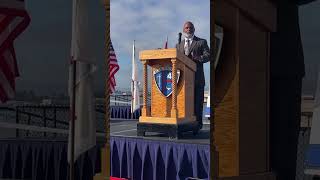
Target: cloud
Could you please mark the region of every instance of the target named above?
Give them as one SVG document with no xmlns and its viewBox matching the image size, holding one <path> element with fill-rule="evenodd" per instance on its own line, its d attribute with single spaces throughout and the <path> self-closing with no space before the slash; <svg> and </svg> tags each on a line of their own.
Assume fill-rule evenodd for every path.
<svg viewBox="0 0 320 180">
<path fill-rule="evenodd" d="M 118 88 L 125 88 L 130 86 L 131 66 L 132 42 L 136 39 L 136 52 L 147 49 L 163 48 L 167 35 L 169 40 L 169 47 L 174 47 L 177 42 L 178 37 L 178 33 L 182 31 L 182 26 L 185 21 L 189 20 L 193 22 L 196 28 L 196 35 L 203 38 L 207 39 L 208 43 L 210 40 L 210 11 L 209 0 L 200 1 L 192 0 L 182 0 L 178 1 L 166 0 L 158 1 L 152 0 L 148 1 L 130 0 L 111 0 L 111 26 L 110 30 L 112 42 L 116 52 L 120 65 L 120 69 L 116 75 Z M 205 67 L 207 82 L 209 82 L 209 64 L 206 64 Z M 141 80 L 142 74 L 141 63 L 138 68 L 141 70 L 140 78 Z"/>
</svg>

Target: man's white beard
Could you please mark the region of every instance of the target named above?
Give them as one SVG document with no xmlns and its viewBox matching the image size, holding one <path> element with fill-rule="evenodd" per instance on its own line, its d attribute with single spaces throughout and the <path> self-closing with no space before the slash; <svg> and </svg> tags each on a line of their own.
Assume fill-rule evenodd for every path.
<svg viewBox="0 0 320 180">
<path fill-rule="evenodd" d="M 186 38 L 190 38 L 195 34 L 184 33 L 183 33 Z"/>
</svg>

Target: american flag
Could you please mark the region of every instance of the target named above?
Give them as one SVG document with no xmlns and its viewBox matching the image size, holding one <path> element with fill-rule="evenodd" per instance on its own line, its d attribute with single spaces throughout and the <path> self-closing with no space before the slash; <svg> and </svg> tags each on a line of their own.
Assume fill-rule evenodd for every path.
<svg viewBox="0 0 320 180">
<path fill-rule="evenodd" d="M 109 68 L 109 80 L 110 92 L 111 90 L 110 94 L 112 94 L 115 90 L 116 83 L 114 74 L 119 70 L 119 67 L 116 56 L 112 43 L 111 41 L 110 46 L 110 50 L 109 55 L 110 59 Z"/>
<path fill-rule="evenodd" d="M 1 0 L 0 3 L 0 103 L 4 103 L 10 99 L 14 98 L 15 94 L 15 78 L 19 76 L 19 73 L 15 54 L 14 47 L 14 40 L 26 29 L 30 22 L 30 18 L 28 14 L 25 9 L 24 0 Z"/>
</svg>

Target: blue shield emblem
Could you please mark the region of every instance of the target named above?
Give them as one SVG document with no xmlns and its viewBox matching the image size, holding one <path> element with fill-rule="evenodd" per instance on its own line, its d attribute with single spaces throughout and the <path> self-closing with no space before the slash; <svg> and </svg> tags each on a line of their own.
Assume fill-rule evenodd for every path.
<svg viewBox="0 0 320 180">
<path fill-rule="evenodd" d="M 162 68 L 155 70 L 153 74 L 155 79 L 156 85 L 158 89 L 163 95 L 167 97 L 171 95 L 172 93 L 172 71 L 171 67 L 165 67 L 167 68 Z M 178 85 L 180 74 L 180 70 L 177 70 L 177 83 Z"/>
</svg>

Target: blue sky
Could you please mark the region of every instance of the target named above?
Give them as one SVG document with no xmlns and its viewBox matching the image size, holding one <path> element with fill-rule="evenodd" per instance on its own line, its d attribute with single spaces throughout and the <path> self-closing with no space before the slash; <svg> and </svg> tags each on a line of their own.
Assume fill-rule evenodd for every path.
<svg viewBox="0 0 320 180">
<path fill-rule="evenodd" d="M 210 42 L 210 0 L 178 0 L 174 1 L 170 0 L 163 0 L 159 1 L 153 0 L 144 1 L 134 0 L 111 0 L 111 25 L 110 29 L 111 39 L 120 65 L 120 69 L 116 75 L 117 89 L 129 89 L 130 85 L 131 71 L 132 44 L 134 39 L 136 42 L 136 59 L 138 62 L 139 76 L 142 81 L 142 66 L 138 58 L 138 51 L 149 49 L 163 48 L 167 34 L 169 43 L 168 44 L 169 48 L 174 48 L 178 38 L 178 33 L 182 31 L 183 23 L 187 20 L 191 21 L 194 23 L 196 30 L 195 35 L 205 39 Z M 209 68 L 210 64 L 206 62 L 205 67 L 206 82 L 209 83 Z"/>
<path fill-rule="evenodd" d="M 197 35 L 210 41 L 209 34 L 209 0 L 174 0 L 176 1 L 164 0 L 159 1 L 151 0 L 146 1 L 132 0 L 111 0 L 111 36 L 119 61 L 121 68 L 116 76 L 118 85 L 118 88 L 128 88 L 131 74 L 131 52 L 132 40 L 136 39 L 137 50 L 158 48 L 163 47 L 167 34 L 169 37 L 169 47 L 173 47 L 177 41 L 177 34 L 181 31 L 183 22 L 187 20 L 193 21 L 196 27 L 196 35 Z M 68 78 L 68 62 L 70 54 L 71 28 L 72 1 L 60 0 L 51 1 L 47 0 L 40 1 L 34 0 L 26 1 L 26 8 L 31 17 L 31 22 L 27 29 L 19 36 L 15 42 L 15 47 L 20 74 L 20 76 L 17 80 L 17 91 L 32 90 L 38 94 L 47 95 L 67 92 Z M 320 24 L 318 21 L 320 13 L 320 0 L 313 3 L 300 7 L 300 24 L 305 56 L 306 73 L 303 91 L 307 94 L 314 94 L 315 86 L 319 64 L 320 54 L 318 50 L 320 43 L 319 38 Z M 96 57 L 99 61 L 95 84 L 95 90 L 103 93 L 105 85 L 105 11 L 101 1 L 93 1 L 89 0 L 89 7 L 90 34 L 92 37 Z M 209 64 L 205 64 L 206 76 L 206 82 L 208 82 L 209 76 Z M 141 71 L 141 63 L 139 66 Z"/>
</svg>

